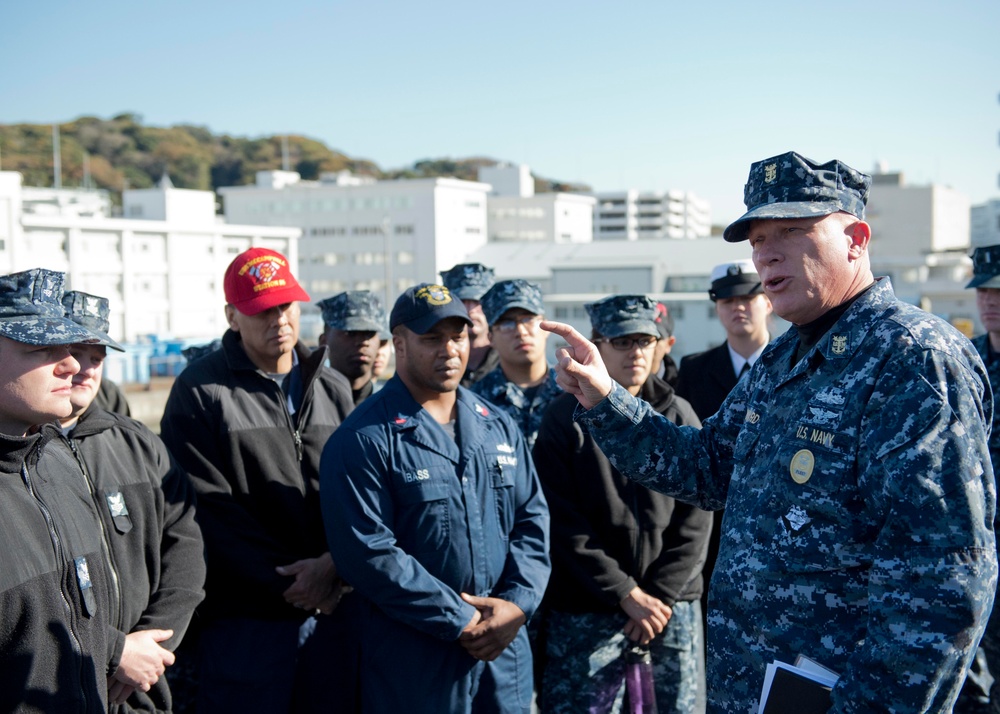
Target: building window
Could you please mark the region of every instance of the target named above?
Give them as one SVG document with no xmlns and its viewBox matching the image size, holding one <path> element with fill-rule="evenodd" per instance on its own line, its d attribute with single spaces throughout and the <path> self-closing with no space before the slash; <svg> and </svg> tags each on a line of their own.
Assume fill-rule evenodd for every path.
<svg viewBox="0 0 1000 714">
<path fill-rule="evenodd" d="M 394 231 L 396 235 L 412 235 L 414 232 L 414 227 L 411 223 L 406 225 L 398 225 L 394 226 Z"/>
<path fill-rule="evenodd" d="M 413 264 L 415 259 L 414 254 L 408 251 L 398 251 L 396 255 L 397 255 L 397 264 L 402 265 L 409 265 Z"/>
<path fill-rule="evenodd" d="M 569 312 L 566 306 L 556 306 L 554 312 L 554 318 L 564 320 L 569 318 Z"/>
<path fill-rule="evenodd" d="M 483 231 L 478 227 L 466 227 L 465 232 L 467 234 L 479 234 Z"/>
</svg>

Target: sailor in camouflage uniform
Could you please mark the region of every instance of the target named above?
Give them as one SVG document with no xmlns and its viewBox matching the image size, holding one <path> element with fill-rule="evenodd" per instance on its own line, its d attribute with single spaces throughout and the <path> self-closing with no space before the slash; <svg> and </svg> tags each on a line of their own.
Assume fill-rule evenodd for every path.
<svg viewBox="0 0 1000 714">
<path fill-rule="evenodd" d="M 976 289 L 976 298 L 980 320 L 987 332 L 975 338 L 973 342 L 985 365 L 994 394 L 1000 389 L 1000 245 L 976 248 L 973 257 L 973 277 L 966 287 Z M 973 666 L 955 711 L 971 714 L 979 712 L 1000 712 L 1000 621 L 1000 609 L 994 607 L 994 612 L 989 621 Z M 996 474 L 996 467 L 1000 462 L 1000 409 L 994 408 L 993 423 L 989 444 L 990 455 Z"/>
<path fill-rule="evenodd" d="M 872 234 L 862 218 L 871 178 L 835 160 L 821 166 L 792 152 L 753 164 L 744 194 L 748 212 L 724 231 L 727 241 L 750 240 L 754 262 L 776 313 L 795 325 L 768 348 L 701 431 L 674 425 L 611 381 L 595 348 L 568 325 L 544 324 L 567 339 L 568 348 L 560 352 L 559 382 L 587 408 L 577 415 L 616 468 L 643 484 L 708 509 L 726 508 L 721 549 L 710 589 L 709 698 L 711 711 L 756 713 L 766 665 L 773 660 L 792 662 L 800 652 L 841 673 L 832 693 L 833 712 L 947 712 L 952 707 L 993 605 L 997 568 L 993 528 L 996 489 L 987 445 L 993 403 L 987 373 L 972 344 L 945 322 L 895 298 L 888 278 L 873 279 L 866 250 Z"/>
<path fill-rule="evenodd" d="M 319 340 L 320 346 L 326 346 L 330 366 L 345 376 L 350 382 L 355 407 L 374 392 L 373 370 L 383 337 L 388 335 L 386 314 L 378 295 L 367 290 L 352 290 L 343 292 L 318 302 L 323 318 L 324 330 Z"/>
<path fill-rule="evenodd" d="M 610 714 L 633 711 L 637 703 L 626 699 L 627 660 L 636 653 L 648 652 L 653 670 L 654 696 L 659 714 L 691 714 L 705 711 L 703 637 L 700 597 L 704 587 L 701 573 L 713 515 L 630 481 L 615 470 L 589 434 L 573 421 L 575 396 L 563 393 L 547 410 L 539 431 L 533 456 L 551 512 L 552 576 L 543 602 L 547 609 L 547 659 L 543 682 L 543 701 L 546 714 Z M 652 371 L 659 332 L 657 302 L 644 295 L 615 295 L 587 305 L 594 337 L 614 379 L 630 393 L 642 397 L 658 412 L 676 424 L 701 425 L 692 407 Z"/>
<path fill-rule="evenodd" d="M 546 361 L 547 332 L 540 330 L 538 326 L 545 314 L 541 290 L 537 285 L 523 280 L 506 280 L 497 283 L 483 296 L 481 304 L 489 326 L 490 342 L 500 361 L 497 367 L 473 385 L 472 390 L 508 413 L 517 423 L 525 437 L 529 448 L 533 447 L 543 413 L 550 402 L 563 391 L 556 384 L 555 372 Z"/>
<path fill-rule="evenodd" d="M 487 322 L 481 304 L 481 299 L 493 285 L 495 281 L 493 269 L 478 263 L 457 264 L 450 269 L 441 273 L 443 284 L 452 294 L 460 299 L 466 308 L 473 325 L 469 326 L 470 349 L 469 360 L 461 385 L 468 388 L 494 369 L 499 364 L 499 357 L 490 345 Z"/>
</svg>

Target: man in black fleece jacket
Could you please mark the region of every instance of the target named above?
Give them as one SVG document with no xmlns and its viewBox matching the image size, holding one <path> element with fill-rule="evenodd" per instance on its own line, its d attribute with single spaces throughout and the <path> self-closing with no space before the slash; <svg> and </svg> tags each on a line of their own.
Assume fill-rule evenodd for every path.
<svg viewBox="0 0 1000 714">
<path fill-rule="evenodd" d="M 0 276 L 0 501 L 3 511 L 0 526 L 0 712 L 105 712 L 107 699 L 106 675 L 115 669 L 122 650 L 109 641 L 110 577 L 103 558 L 100 526 L 78 464 L 51 422 L 70 413 L 71 378 L 80 368 L 68 350 L 71 343 L 98 340 L 94 334 L 64 317 L 61 301 L 64 274 L 38 269 Z"/>
<path fill-rule="evenodd" d="M 342 607 L 333 618 L 327 616 L 339 602 L 342 586 L 327 548 L 319 501 L 318 465 L 325 441 L 353 408 L 350 386 L 345 377 L 325 365 L 326 349 L 312 351 L 299 340 L 299 301 L 310 299 L 292 274 L 286 257 L 268 249 L 252 248 L 234 258 L 225 275 L 226 314 L 230 327 L 223 336 L 221 348 L 192 361 L 173 384 L 161 423 L 161 438 L 190 478 L 198 497 L 197 517 L 204 536 L 208 568 L 205 601 L 201 609 L 198 710 L 209 712 L 305 712 L 316 706 L 330 707 L 330 691 L 337 691 L 337 709 L 350 711 L 348 700 L 354 688 L 351 652 L 339 652 L 338 629 L 345 619 Z M 316 613 L 315 630 L 300 650 L 300 628 Z M 338 687 L 335 677 L 344 677 L 345 685 Z"/>
<path fill-rule="evenodd" d="M 66 439 L 83 468 L 103 529 L 111 570 L 116 574 L 112 615 L 112 635 L 124 648 L 118 668 L 107 680 L 112 711 L 171 712 L 172 701 L 164 670 L 174 662 L 173 651 L 181 641 L 197 605 L 204 598 L 205 563 L 202 536 L 194 517 L 194 493 L 185 474 L 175 467 L 160 439 L 138 421 L 101 409 L 97 402 L 107 347 L 122 350 L 107 334 L 109 328 L 107 299 L 72 290 L 62 298 L 69 319 L 103 336 L 100 344 L 75 344 L 69 349 L 82 368 L 73 378 L 70 415 L 60 420 Z"/>
<path fill-rule="evenodd" d="M 553 401 L 543 419 L 532 454 L 552 513 L 551 538 L 552 574 L 544 601 L 548 609 L 546 666 L 541 696 L 547 713 L 612 712 L 624 700 L 627 651 L 638 645 L 649 649 L 655 677 L 655 696 L 659 714 L 704 711 L 703 628 L 699 600 L 703 587 L 701 572 L 712 515 L 631 482 L 615 470 L 590 436 L 573 419 L 577 399 L 566 393 Z M 633 394 L 643 396 L 656 410 L 677 424 L 701 426 L 689 403 L 675 395 L 671 386 L 650 373 L 658 337 L 656 302 L 643 295 L 617 295 L 587 306 L 597 344 L 613 378 Z"/>
</svg>

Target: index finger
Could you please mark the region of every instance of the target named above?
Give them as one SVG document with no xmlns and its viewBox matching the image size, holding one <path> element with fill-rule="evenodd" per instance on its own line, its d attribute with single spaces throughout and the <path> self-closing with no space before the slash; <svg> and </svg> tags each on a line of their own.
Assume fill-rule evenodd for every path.
<svg viewBox="0 0 1000 714">
<path fill-rule="evenodd" d="M 555 321 L 547 320 L 543 320 L 540 324 L 541 329 L 551 332 L 560 336 L 572 347 L 582 347 L 591 344 L 586 338 L 574 328 L 567 324 Z"/>
</svg>

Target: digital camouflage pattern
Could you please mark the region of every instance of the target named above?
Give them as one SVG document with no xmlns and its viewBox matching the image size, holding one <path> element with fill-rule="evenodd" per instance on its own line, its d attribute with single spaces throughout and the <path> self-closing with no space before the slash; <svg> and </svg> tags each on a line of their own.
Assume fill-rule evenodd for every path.
<svg viewBox="0 0 1000 714">
<path fill-rule="evenodd" d="M 709 697 L 711 711 L 755 713 L 766 665 L 775 659 L 791 663 L 800 652 L 842 674 L 833 692 L 834 712 L 949 712 L 992 607 L 998 569 L 993 532 L 995 488 L 988 447 L 992 398 L 984 365 L 969 341 L 942 320 L 895 299 L 889 280 L 884 278 L 857 299 L 814 348 L 792 367 L 799 340 L 794 328 L 774 342 L 701 430 L 672 425 L 618 386 L 606 400 L 576 417 L 593 435 L 616 468 L 645 485 L 707 509 L 726 508 L 721 547 L 710 590 Z"/>
<path fill-rule="evenodd" d="M 644 295 L 613 295 L 597 302 L 584 304 L 593 329 L 605 337 L 612 338 L 632 334 L 645 334 L 660 338 L 658 323 L 660 316 L 656 301 Z"/>
<path fill-rule="evenodd" d="M 62 301 L 65 276 L 60 272 L 37 268 L 31 270 L 0 276 L 0 334 L 20 343 L 35 345 L 50 345 L 99 342 L 101 336 L 67 318 Z"/>
<path fill-rule="evenodd" d="M 550 368 L 545 381 L 536 389 L 530 401 L 522 388 L 507 379 L 501 367 L 497 367 L 471 386 L 471 390 L 489 401 L 512 417 L 524 436 L 530 450 L 534 445 L 544 413 L 550 402 L 563 392 L 556 382 L 554 369 Z"/>
<path fill-rule="evenodd" d="M 378 295 L 367 290 L 353 290 L 343 292 L 318 302 L 317 305 L 321 310 L 325 327 L 346 331 L 387 333 L 387 320 L 385 311 Z"/>
<path fill-rule="evenodd" d="M 847 212 L 863 220 L 871 182 L 871 177 L 837 160 L 819 164 L 793 151 L 753 163 L 744 190 L 744 202 L 748 211 L 724 230 L 724 239 L 730 242 L 739 242 L 747 238 L 747 229 L 751 220 L 818 217 L 841 211 Z"/>
<path fill-rule="evenodd" d="M 479 263 L 458 264 L 447 271 L 441 273 L 443 283 L 459 300 L 474 300 L 479 301 L 483 296 L 494 284 L 494 270 Z"/>
<path fill-rule="evenodd" d="M 521 308 L 535 315 L 544 315 L 545 311 L 541 289 L 536 284 L 523 280 L 518 279 L 497 282 L 485 293 L 481 299 L 482 308 L 488 324 L 492 326 L 509 310 L 516 308 Z"/>
<path fill-rule="evenodd" d="M 631 643 L 623 632 L 627 616 L 623 613 L 570 613 L 553 611 L 547 615 L 546 657 L 547 665 L 542 685 L 545 714 L 577 714 L 584 712 L 615 714 L 632 711 L 626 707 L 625 658 L 623 652 Z M 700 656 L 703 645 L 700 601 L 676 602 L 667 628 L 649 644 L 658 714 L 692 714 L 704 708 L 697 695 Z"/>
<path fill-rule="evenodd" d="M 62 300 L 66 316 L 74 322 L 101 336 L 99 344 L 121 351 L 125 350 L 107 334 L 110 328 L 110 312 L 109 301 L 105 298 L 79 291 L 69 291 L 64 294 Z"/>
</svg>

